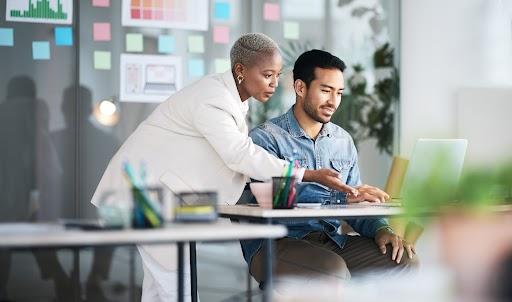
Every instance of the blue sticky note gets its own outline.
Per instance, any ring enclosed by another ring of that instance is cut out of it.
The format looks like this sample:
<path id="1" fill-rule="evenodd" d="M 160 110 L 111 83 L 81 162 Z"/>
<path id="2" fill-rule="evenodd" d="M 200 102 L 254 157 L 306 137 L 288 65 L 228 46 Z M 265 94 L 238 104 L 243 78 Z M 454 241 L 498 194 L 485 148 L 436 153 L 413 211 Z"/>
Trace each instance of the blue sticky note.
<path id="1" fill-rule="evenodd" d="M 55 42 L 57 46 L 71 46 L 73 45 L 73 41 L 72 28 L 70 27 L 55 27 Z"/>
<path id="2" fill-rule="evenodd" d="M 201 59 L 190 59 L 188 63 L 188 70 L 189 76 L 194 77 L 200 77 L 204 75 L 204 61 Z"/>
<path id="3" fill-rule="evenodd" d="M 224 2 L 216 2 L 214 6 L 214 18 L 218 20 L 229 20 L 230 16 L 230 3 Z"/>
<path id="4" fill-rule="evenodd" d="M 32 44 L 32 49 L 33 59 L 36 60 L 49 60 L 50 58 L 50 43 L 47 41 L 33 41 Z"/>
<path id="5" fill-rule="evenodd" d="M 158 39 L 158 52 L 161 53 L 171 53 L 175 52 L 175 40 L 173 36 L 167 35 L 160 35 Z"/>
<path id="6" fill-rule="evenodd" d="M 11 46 L 11 48 L 14 44 L 14 38 L 13 29 L 11 28 L 0 28 L 0 46 Z"/>

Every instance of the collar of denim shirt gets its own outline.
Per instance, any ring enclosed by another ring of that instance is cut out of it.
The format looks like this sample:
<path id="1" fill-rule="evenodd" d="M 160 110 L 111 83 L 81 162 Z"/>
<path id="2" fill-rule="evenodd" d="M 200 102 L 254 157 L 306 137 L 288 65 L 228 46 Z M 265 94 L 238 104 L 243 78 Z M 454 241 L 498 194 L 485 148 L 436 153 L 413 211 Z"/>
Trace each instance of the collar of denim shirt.
<path id="1" fill-rule="evenodd" d="M 309 138 L 309 137 L 301 127 L 298 122 L 295 116 L 294 115 L 293 109 L 295 106 L 294 104 L 285 114 L 288 131 L 292 136 L 297 138 L 300 137 L 305 137 Z M 322 126 L 322 128 L 318 136 L 319 137 L 328 136 L 326 137 L 331 137 L 333 133 L 334 128 L 333 130 L 332 124 L 330 121 Z"/>

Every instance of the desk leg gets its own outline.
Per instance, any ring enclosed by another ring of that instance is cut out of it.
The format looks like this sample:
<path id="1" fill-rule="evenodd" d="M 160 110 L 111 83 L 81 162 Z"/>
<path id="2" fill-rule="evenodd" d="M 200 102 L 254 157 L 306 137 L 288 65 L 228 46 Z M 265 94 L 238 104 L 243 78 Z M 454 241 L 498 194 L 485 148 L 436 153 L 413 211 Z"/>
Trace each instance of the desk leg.
<path id="1" fill-rule="evenodd" d="M 265 277 L 264 286 L 263 301 L 267 302 L 272 300 L 272 293 L 273 281 L 272 272 L 273 264 L 272 266 L 273 260 L 273 249 L 272 244 L 273 246 L 273 240 L 271 239 L 265 239 L 265 264 L 264 262 L 265 268 Z"/>
<path id="2" fill-rule="evenodd" d="M 130 246 L 128 247 L 129 251 L 129 293 L 130 297 L 128 301 L 135 302 L 135 256 L 136 258 L 135 251 L 136 247 L 134 246 Z"/>
<path id="3" fill-rule="evenodd" d="M 273 255 L 274 257 L 273 248 L 273 239 L 268 238 L 264 240 L 265 252 L 265 260 L 264 264 L 265 266 L 264 270 L 265 272 L 264 286 L 263 301 L 267 302 L 272 301 L 273 276 Z M 268 219 L 267 224 L 271 225 L 272 221 Z"/>
<path id="4" fill-rule="evenodd" d="M 197 280 L 197 269 L 196 248 L 196 244 L 195 242 L 191 242 L 189 243 L 190 247 L 190 259 L 191 279 L 191 293 L 192 299 L 191 297 L 192 302 L 196 302 L 198 301 Z"/>
<path id="5" fill-rule="evenodd" d="M 250 273 L 250 269 L 248 266 L 247 271 L 247 288 L 246 301 L 248 302 L 252 302 L 252 283 L 251 285 L 252 280 L 251 279 L 252 277 Z"/>
<path id="6" fill-rule="evenodd" d="M 74 247 L 73 249 L 72 247 L 73 259 L 73 264 L 72 277 L 71 277 L 73 281 L 73 297 L 74 301 L 81 301 L 81 294 L 80 273 L 80 248 L 76 247 Z"/>
<path id="7" fill-rule="evenodd" d="M 177 243 L 178 253 L 178 270 L 177 274 L 178 284 L 178 301 L 180 302 L 184 302 L 184 244 L 183 242 L 179 242 Z"/>

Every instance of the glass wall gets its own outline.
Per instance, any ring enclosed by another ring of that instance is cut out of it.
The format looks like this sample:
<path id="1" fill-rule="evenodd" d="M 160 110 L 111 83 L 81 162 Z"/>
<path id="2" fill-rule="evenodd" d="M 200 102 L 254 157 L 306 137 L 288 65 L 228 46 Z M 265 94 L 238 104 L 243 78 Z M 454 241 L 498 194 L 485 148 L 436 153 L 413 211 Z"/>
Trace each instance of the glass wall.
<path id="1" fill-rule="evenodd" d="M 14 2 L 28 7 L 28 1 L 0 1 L 0 218 L 0 222 L 56 221 L 60 218 L 96 218 L 96 211 L 89 201 L 108 161 L 123 141 L 158 104 L 141 99 L 128 102 L 121 97 L 121 91 L 126 88 L 121 79 L 128 75 L 121 61 L 121 54 L 176 57 L 181 63 L 181 72 L 177 75 L 185 86 L 206 74 L 225 71 L 230 46 L 241 33 L 262 31 L 277 41 L 282 48 L 286 66 L 279 90 L 266 106 L 252 102 L 249 120 L 253 126 L 285 111 L 294 103 L 291 73 L 294 60 L 304 51 L 311 48 L 321 48 L 332 52 L 344 60 L 348 67 L 345 75 L 347 94 L 334 120 L 352 133 L 358 143 L 364 182 L 383 186 L 390 162 L 390 154 L 396 150 L 397 110 L 397 70 L 399 54 L 399 1 L 317 0 L 248 1 L 228 0 L 199 0 L 194 3 L 206 4 L 207 30 L 123 26 L 123 4 L 134 4 L 139 1 L 88 1 L 69 0 L 60 2 L 73 5 L 72 24 L 14 22 L 8 18 Z M 142 274 L 138 253 L 128 248 L 86 249 L 79 252 L 66 249 L 9 253 L 0 251 L 0 299 L 35 301 L 53 300 L 72 301 L 77 299 L 125 301 L 140 294 Z M 219 280 L 220 270 L 244 271 L 243 261 L 237 258 L 231 266 L 225 257 L 227 249 L 239 249 L 238 244 L 200 248 L 208 257 L 200 256 L 200 294 L 208 301 L 235 297 L 246 287 L 243 278 L 217 283 L 214 288 L 205 285 L 204 280 Z M 116 125 L 105 125 L 94 113 L 99 103 L 107 98 L 117 104 L 120 118 Z M 57 33 L 56 28 L 71 28 L 71 45 Z M 82 288 L 72 286 L 78 278 Z M 164 50 L 162 42 L 172 40 Z M 51 8 L 58 2 L 49 0 Z M 31 284 L 31 291 L 26 290 L 26 284 Z"/>

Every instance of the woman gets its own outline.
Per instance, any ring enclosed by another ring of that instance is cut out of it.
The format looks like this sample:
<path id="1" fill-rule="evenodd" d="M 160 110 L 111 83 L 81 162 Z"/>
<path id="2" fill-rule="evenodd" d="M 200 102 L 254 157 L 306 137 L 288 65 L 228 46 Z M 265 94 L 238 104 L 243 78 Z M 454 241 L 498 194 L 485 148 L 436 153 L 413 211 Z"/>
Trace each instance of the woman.
<path id="1" fill-rule="evenodd" d="M 266 102 L 275 91 L 282 66 L 282 60 L 277 44 L 267 36 L 258 33 L 244 34 L 235 43 L 230 52 L 231 70 L 224 73 L 207 76 L 178 92 L 160 105 L 155 110 L 135 131 L 126 141 L 110 162 L 92 199 L 92 203 L 97 205 L 104 192 L 115 192 L 115 200 L 131 200 L 130 192 L 122 176 L 122 164 L 126 159 L 136 164 L 143 159 L 147 164 L 147 171 L 153 175 L 174 192 L 212 190 L 218 191 L 219 203 L 235 204 L 241 195 L 245 184 L 250 179 L 265 180 L 282 175 L 287 163 L 271 155 L 250 140 L 245 119 L 248 108 L 248 99 L 252 97 L 261 102 Z M 143 296 L 142 301 L 155 301 L 175 299 L 175 289 L 169 288 L 169 284 L 176 284 L 175 254 L 175 249 L 150 246 L 139 247 L 143 261 L 144 269 Z M 338 173 L 330 169 L 310 170 L 298 169 L 295 175 L 306 181 L 314 181 L 335 189 L 356 194 L 357 191 L 343 184 L 338 177 Z"/>

